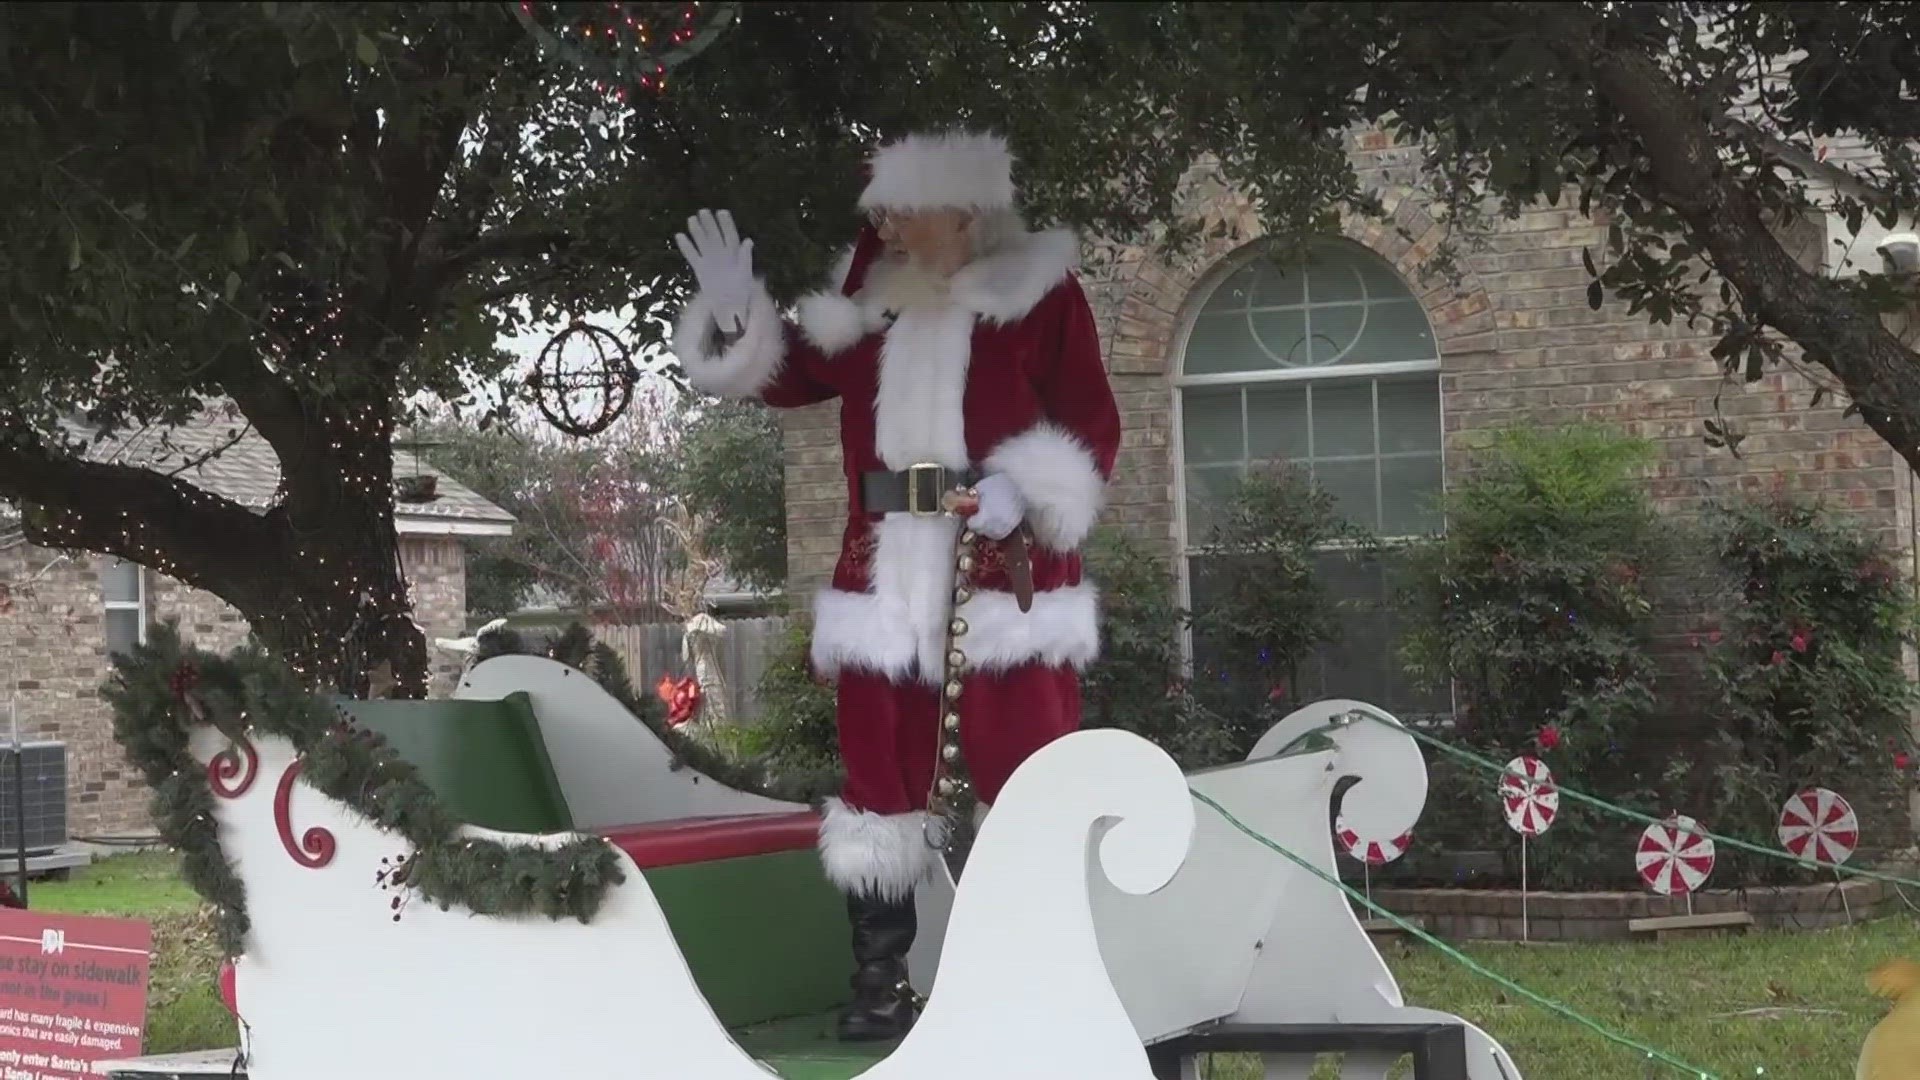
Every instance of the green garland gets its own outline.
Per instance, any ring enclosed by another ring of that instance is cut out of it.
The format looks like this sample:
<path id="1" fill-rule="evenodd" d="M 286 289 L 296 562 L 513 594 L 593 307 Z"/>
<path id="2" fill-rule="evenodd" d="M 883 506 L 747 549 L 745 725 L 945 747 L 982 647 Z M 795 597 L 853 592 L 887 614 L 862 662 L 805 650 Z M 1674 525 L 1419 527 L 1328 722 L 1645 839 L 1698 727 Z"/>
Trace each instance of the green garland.
<path id="1" fill-rule="evenodd" d="M 218 938 L 229 956 L 241 953 L 250 924 L 244 887 L 220 845 L 206 766 L 188 751 L 194 721 L 184 703 L 190 698 L 208 721 L 232 738 L 255 732 L 288 739 L 303 757 L 303 779 L 380 827 L 404 838 L 414 850 L 401 875 L 402 883 L 445 911 L 457 905 L 484 915 L 592 919 L 611 886 L 623 880 L 615 850 L 601 838 L 585 838 L 551 849 L 468 838 L 413 768 L 370 732 L 349 727 L 329 704 L 309 692 L 287 666 L 253 645 L 222 656 L 184 645 L 174 620 L 153 628 L 150 642 L 119 658 L 101 693 L 113 707 L 115 736 L 152 788 L 154 817 L 163 838 L 182 853 L 185 880 L 216 909 Z"/>

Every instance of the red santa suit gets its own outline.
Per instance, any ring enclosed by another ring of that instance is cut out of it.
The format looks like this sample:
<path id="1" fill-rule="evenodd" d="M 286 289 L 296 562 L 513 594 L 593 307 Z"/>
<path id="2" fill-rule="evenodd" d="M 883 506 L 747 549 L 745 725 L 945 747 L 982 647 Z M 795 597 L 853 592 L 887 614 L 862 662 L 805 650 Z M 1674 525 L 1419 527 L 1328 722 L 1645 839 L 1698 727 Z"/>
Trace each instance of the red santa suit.
<path id="1" fill-rule="evenodd" d="M 880 256 L 871 231 L 837 266 L 830 288 L 802 299 L 789 321 L 759 287 L 743 332 L 729 344 L 713 335 L 713 310 L 697 295 L 677 328 L 675 347 L 694 386 L 714 394 L 757 397 L 774 407 L 801 407 L 838 398 L 848 511 L 833 581 L 813 598 L 811 665 L 837 684 L 837 720 L 847 779 L 841 798 L 828 803 L 820 848 L 828 876 L 847 893 L 907 897 L 938 856 L 923 834 L 928 798 L 943 741 L 956 741 L 979 799 L 990 804 L 1011 772 L 1033 751 L 1077 727 L 1080 717 L 1078 673 L 1098 652 L 1097 591 L 1083 575 L 1080 548 L 1099 512 L 1121 432 L 1088 302 L 1074 276 L 1078 241 L 1069 230 L 1028 231 L 1013 214 L 1009 155 L 999 140 L 972 134 L 904 139 L 875 154 L 864 209 L 964 208 L 979 212 L 983 227 L 974 257 L 942 290 Z M 1031 537 L 1032 609 L 1019 610 L 1001 543 L 969 533 L 971 568 L 957 575 L 955 551 L 966 523 L 952 514 L 873 513 L 862 504 L 863 474 L 929 465 L 1010 479 L 1024 501 Z M 943 709 L 949 658 L 960 691 Z M 951 628 L 953 656 L 943 655 Z"/>

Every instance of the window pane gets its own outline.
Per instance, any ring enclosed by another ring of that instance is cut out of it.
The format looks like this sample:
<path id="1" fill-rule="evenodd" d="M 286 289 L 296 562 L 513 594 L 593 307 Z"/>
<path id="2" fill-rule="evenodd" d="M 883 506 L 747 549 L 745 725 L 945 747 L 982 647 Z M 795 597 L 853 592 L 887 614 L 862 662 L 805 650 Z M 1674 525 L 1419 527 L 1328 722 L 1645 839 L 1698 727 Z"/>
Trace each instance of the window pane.
<path id="1" fill-rule="evenodd" d="M 140 566 L 116 559 L 101 568 L 100 575 L 104 599 L 109 602 L 131 603 L 140 600 L 139 581 Z"/>
<path id="2" fill-rule="evenodd" d="M 1350 251 L 1334 248 L 1316 253 L 1310 265 L 1309 290 L 1309 302 L 1313 304 L 1361 300 L 1365 296 L 1359 275 L 1354 264 L 1357 260 Z"/>
<path id="3" fill-rule="evenodd" d="M 1354 355 L 1353 349 L 1367 317 L 1368 306 L 1358 304 L 1323 308 L 1317 306 L 1311 309 L 1312 351 L 1312 363 L 1320 365 L 1337 363 L 1370 362 L 1372 358 Z"/>
<path id="4" fill-rule="evenodd" d="M 104 612 L 104 626 L 106 647 L 110 655 L 122 655 L 130 653 L 134 645 L 140 641 L 142 630 L 141 612 L 133 609 L 111 609 Z"/>
<path id="5" fill-rule="evenodd" d="M 1378 418 L 1380 429 L 1380 452 L 1385 453 L 1416 452 L 1439 452 L 1441 448 L 1441 427 L 1438 376 L 1423 375 L 1415 379 L 1378 380 Z"/>
<path id="6" fill-rule="evenodd" d="M 1442 465 L 1439 455 L 1388 458 L 1381 460 L 1382 516 L 1381 531 L 1386 536 L 1407 536 L 1426 535 L 1439 531 L 1441 520 L 1437 501 L 1442 485 Z"/>
<path id="7" fill-rule="evenodd" d="M 1305 277 L 1297 271 L 1289 273 L 1269 260 L 1263 259 L 1255 264 L 1260 268 L 1253 294 L 1253 303 L 1257 306 L 1293 306 L 1303 304 L 1302 285 Z"/>
<path id="8" fill-rule="evenodd" d="M 1333 382 L 1317 382 L 1312 385 L 1310 403 L 1312 415 L 1313 455 L 1316 459 L 1376 453 L 1373 420 L 1373 389 L 1371 381 L 1362 379 Z"/>
<path id="9" fill-rule="evenodd" d="M 1348 520 L 1372 528 L 1379 527 L 1375 459 L 1335 462 L 1316 461 L 1313 470 L 1315 484 L 1334 498 L 1336 512 Z"/>
<path id="10" fill-rule="evenodd" d="M 1242 435 L 1241 392 L 1238 388 L 1193 388 L 1182 392 L 1182 439 L 1186 459 L 1191 465 L 1243 461 L 1244 447 Z"/>
<path id="11" fill-rule="evenodd" d="M 1308 456 L 1308 417 L 1306 388 L 1298 383 L 1255 385 L 1246 388 L 1246 413 L 1249 456 L 1254 461 L 1290 460 L 1303 462 Z"/>
<path id="12" fill-rule="evenodd" d="M 1214 291 L 1202 311 L 1208 314 L 1223 312 L 1231 313 L 1244 311 L 1250 304 L 1256 281 L 1261 277 L 1263 268 L 1266 264 L 1264 260 L 1257 260 L 1233 274 Z"/>
<path id="13" fill-rule="evenodd" d="M 1211 374 L 1224 372 L 1269 369 L 1272 365 L 1249 337 L 1245 314 L 1215 314 L 1203 312 L 1196 320 L 1186 347 L 1183 371 L 1187 374 Z"/>
<path id="14" fill-rule="evenodd" d="M 1189 467 L 1185 473 L 1187 528 L 1188 543 L 1197 545 L 1207 543 L 1214 520 L 1215 511 L 1227 503 L 1239 486 L 1241 475 L 1240 466 L 1236 465 Z"/>
<path id="15" fill-rule="evenodd" d="M 1368 306 L 1365 332 L 1346 363 L 1379 363 L 1434 359 L 1439 354 L 1427 317 L 1416 300 L 1401 300 Z M 1320 313 L 1315 311 L 1316 330 L 1320 321 Z"/>
<path id="16" fill-rule="evenodd" d="M 1411 296 L 1412 292 L 1409 286 L 1393 267 L 1380 258 L 1356 258 L 1356 264 L 1366 288 L 1368 297 L 1373 300 L 1402 296 Z"/>
<path id="17" fill-rule="evenodd" d="M 1312 362 L 1305 342 L 1307 318 L 1304 309 L 1275 311 L 1259 311 L 1250 316 L 1253 334 L 1256 340 L 1256 348 L 1263 347 L 1268 355 L 1262 361 L 1265 367 L 1304 367 Z"/>

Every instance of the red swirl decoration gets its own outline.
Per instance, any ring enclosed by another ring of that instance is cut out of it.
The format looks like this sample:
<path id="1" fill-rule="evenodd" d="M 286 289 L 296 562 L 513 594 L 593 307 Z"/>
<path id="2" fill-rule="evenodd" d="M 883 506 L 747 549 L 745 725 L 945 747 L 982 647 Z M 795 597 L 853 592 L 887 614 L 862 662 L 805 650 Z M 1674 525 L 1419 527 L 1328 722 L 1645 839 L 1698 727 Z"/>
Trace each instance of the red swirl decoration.
<path id="1" fill-rule="evenodd" d="M 243 736 L 215 755 L 208 763 L 208 783 L 214 794 L 225 799 L 238 798 L 249 790 L 256 779 L 259 765 L 257 751 Z"/>
<path id="2" fill-rule="evenodd" d="M 288 854 L 299 864 L 308 868 L 319 868 L 328 865 L 335 854 L 336 842 L 332 832 L 317 826 L 307 829 L 296 846 L 290 819 L 290 801 L 294 783 L 303 768 L 303 762 L 297 759 L 284 772 L 278 784 L 274 801 L 274 817 L 280 840 Z"/>

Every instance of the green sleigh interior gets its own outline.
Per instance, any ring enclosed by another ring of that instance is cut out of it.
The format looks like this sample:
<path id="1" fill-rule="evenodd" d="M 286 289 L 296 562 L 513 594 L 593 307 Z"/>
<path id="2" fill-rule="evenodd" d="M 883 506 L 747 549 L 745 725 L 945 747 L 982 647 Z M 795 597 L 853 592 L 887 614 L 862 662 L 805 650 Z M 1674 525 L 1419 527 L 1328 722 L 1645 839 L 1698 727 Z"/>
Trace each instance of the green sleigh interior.
<path id="1" fill-rule="evenodd" d="M 814 822 L 810 813 L 691 819 L 602 832 L 639 864 L 708 1003 L 745 1049 L 790 1080 L 824 1080 L 854 1076 L 882 1058 L 888 1047 L 846 1046 L 832 1039 L 832 1013 L 844 1002 L 852 963 L 844 900 L 824 876 L 813 848 Z M 356 723 L 382 735 L 459 818 L 479 827 L 519 833 L 545 834 L 572 831 L 574 822 L 528 694 L 514 693 L 497 700 L 341 701 Z"/>

